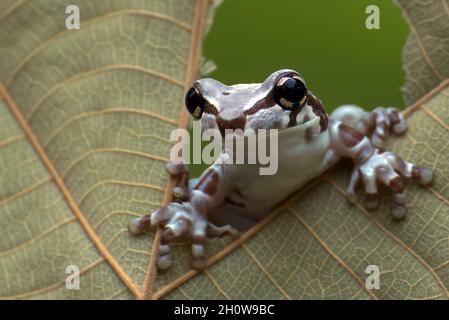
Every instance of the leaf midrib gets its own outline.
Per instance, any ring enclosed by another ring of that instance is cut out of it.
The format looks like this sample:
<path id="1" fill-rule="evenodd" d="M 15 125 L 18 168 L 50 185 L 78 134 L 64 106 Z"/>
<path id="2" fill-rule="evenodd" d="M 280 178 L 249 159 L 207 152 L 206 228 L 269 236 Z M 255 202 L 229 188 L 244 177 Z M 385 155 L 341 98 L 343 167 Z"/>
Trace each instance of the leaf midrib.
<path id="1" fill-rule="evenodd" d="M 381 222 L 366 210 L 363 206 L 356 202 L 355 206 L 369 219 L 373 222 L 375 226 L 379 228 L 380 230 L 397 243 L 409 253 L 415 257 L 431 274 L 432 276 L 437 282 L 445 294 L 449 299 L 449 292 L 441 279 L 436 273 L 434 269 L 418 254 L 409 246 L 403 242 L 403 241 L 384 226 L 383 226 Z M 332 186 L 335 189 L 340 193 L 346 198 L 347 198 L 346 192 L 338 186 L 336 182 L 329 178 L 328 181 Z"/>
<path id="2" fill-rule="evenodd" d="M 212 3 L 212 0 L 197 0 L 195 10 L 195 14 L 193 32 L 191 39 L 190 49 L 186 74 L 186 79 L 184 83 L 184 92 L 186 92 L 191 85 L 196 79 L 200 65 L 201 51 L 201 45 L 203 37 L 205 33 L 206 24 L 206 20 L 209 8 Z M 153 291 L 157 275 L 157 268 L 156 264 L 159 250 L 160 239 L 161 233 L 159 228 L 155 233 L 149 259 L 147 274 L 145 280 L 145 285 L 142 299 L 157 299 Z M 180 114 L 178 122 L 178 128 L 187 128 L 189 121 L 189 116 L 181 103 L 180 110 Z M 174 180 L 169 176 L 167 183 L 163 201 L 164 205 L 170 202 L 172 197 L 172 190 L 174 186 Z"/>
<path id="3" fill-rule="evenodd" d="M 87 28 L 97 22 L 119 16 L 126 15 L 140 15 L 159 19 L 167 21 L 172 23 L 188 31 L 192 30 L 190 26 L 181 21 L 169 16 L 162 14 L 145 10 L 128 9 L 124 9 L 107 13 L 101 16 L 98 16 L 88 20 L 83 21 L 83 29 Z M 28 54 L 17 66 L 13 71 L 10 76 L 5 83 L 7 88 L 16 77 L 21 69 L 34 57 L 41 51 L 49 45 L 59 39 L 66 35 L 70 34 L 71 30 L 63 29 L 64 30 L 51 37 L 45 41 L 39 46 Z M 8 14 L 4 14 L 6 15 L 0 16 L 0 22 L 4 17 Z"/>
<path id="4" fill-rule="evenodd" d="M 65 184 L 61 176 L 47 155 L 45 151 L 23 115 L 13 99 L 6 90 L 2 83 L 0 85 L 0 93 L 9 109 L 24 132 L 30 143 L 33 147 L 37 155 L 46 168 L 61 193 L 67 204 L 89 237 L 95 245 L 103 257 L 110 265 L 135 297 L 139 297 L 143 294 L 137 285 L 122 268 L 118 263 L 105 245 L 104 245 L 95 231 L 91 226 L 72 195 Z"/>
<path id="5" fill-rule="evenodd" d="M 186 90 L 195 79 L 199 68 L 201 44 L 203 38 L 210 1 L 206 0 L 197 0 L 196 5 L 193 33 L 191 39 L 191 50 L 187 64 L 186 81 L 181 81 L 155 71 L 134 65 L 108 65 L 101 68 L 80 73 L 59 83 L 48 91 L 34 106 L 27 119 L 8 92 L 4 85 L 0 82 L 0 93 L 31 145 L 51 176 L 50 180 L 54 181 L 71 211 L 101 254 L 102 258 L 93 264 L 96 265 L 105 259 L 136 298 L 151 298 L 153 284 L 155 277 L 155 258 L 157 256 L 158 240 L 159 235 L 156 231 L 152 253 L 149 260 L 145 291 L 143 292 L 134 281 L 123 269 L 99 237 L 84 215 L 75 199 L 65 184 L 63 178 L 47 155 L 42 145 L 28 123 L 42 102 L 58 89 L 69 82 L 101 72 L 122 68 L 150 74 L 156 77 L 182 87 Z M 190 26 L 166 15 L 140 10 L 121 10 L 88 20 L 92 23 L 100 19 L 105 19 L 124 14 L 137 14 L 149 16 L 169 21 L 182 28 L 190 30 Z M 35 55 L 50 42 L 59 38 L 65 34 L 64 31 L 49 39 L 29 54 L 19 65 L 8 80 L 8 84 L 14 79 L 20 69 Z M 181 105 L 181 113 L 177 124 L 179 128 L 187 128 L 189 118 Z M 164 204 L 170 201 L 173 182 L 169 177 L 165 191 Z M 26 1 L 21 1 L 6 10 L 7 14 L 0 15 L 0 21 Z M 165 161 L 165 158 L 159 158 L 155 160 Z M 51 288 L 59 286 L 58 283 L 51 286 Z M 31 293 L 25 293 L 23 297 L 27 296 Z M 44 291 L 50 290 L 44 287 Z M 174 123 L 174 121 L 164 121 Z M 143 154 L 139 156 L 148 156 Z"/>
<path id="6" fill-rule="evenodd" d="M 402 8 L 404 9 L 402 11 L 409 25 L 413 35 L 415 36 L 418 46 L 424 58 L 428 64 L 430 68 L 434 74 L 441 82 L 445 82 L 445 79 L 440 73 L 434 64 L 430 57 L 424 44 L 424 42 L 420 34 L 414 26 L 414 25 L 410 16 L 406 8 Z M 449 11 L 448 7 L 445 2 L 445 0 L 442 0 L 444 8 L 446 9 L 446 12 L 449 16 Z"/>

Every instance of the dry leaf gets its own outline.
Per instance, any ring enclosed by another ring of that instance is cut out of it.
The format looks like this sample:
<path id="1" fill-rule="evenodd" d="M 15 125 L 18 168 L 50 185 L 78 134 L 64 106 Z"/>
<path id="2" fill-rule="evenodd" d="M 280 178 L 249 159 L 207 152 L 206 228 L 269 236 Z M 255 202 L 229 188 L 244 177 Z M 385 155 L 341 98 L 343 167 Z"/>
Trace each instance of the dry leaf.
<path id="1" fill-rule="evenodd" d="M 323 298 L 380 299 L 403 298 L 449 298 L 448 134 L 449 119 L 444 110 L 449 103 L 448 80 L 422 91 L 427 94 L 410 109 L 408 119 L 410 129 L 405 138 L 392 139 L 390 147 L 405 158 L 434 168 L 437 180 L 432 189 L 409 185 L 407 194 L 410 210 L 406 220 L 398 223 L 392 221 L 388 211 L 389 196 L 385 195 L 380 209 L 372 213 L 348 204 L 343 191 L 349 178 L 349 169 L 330 171 L 293 196 L 235 242 L 231 238 L 215 239 L 208 243 L 209 266 L 202 274 L 190 269 L 189 246 L 180 242 L 175 248 L 176 263 L 168 272 L 155 274 L 153 254 L 159 237 L 131 237 L 125 228 L 130 218 L 151 211 L 167 201 L 170 188 L 162 167 L 170 148 L 167 138 L 176 125 L 185 127 L 187 118 L 179 115 L 184 90 L 198 70 L 199 47 L 205 23 L 207 1 L 146 1 L 143 9 L 141 3 L 110 1 L 108 8 L 87 0 L 79 6 L 88 6 L 80 30 L 73 34 L 62 30 L 57 20 L 65 5 L 41 1 L 37 2 L 5 1 L 0 6 L 0 75 L 3 101 L 0 105 L 0 269 L 0 297 L 7 298 L 241 298 L 274 299 Z M 381 269 L 381 286 L 379 290 L 365 289 L 366 267 L 372 263 Z M 76 264 L 81 270 L 81 290 L 66 290 L 66 266 Z"/>
<path id="2" fill-rule="evenodd" d="M 153 237 L 131 237 L 126 228 L 131 218 L 154 210 L 162 205 L 167 184 L 164 166 L 171 147 L 169 136 L 174 128 L 187 125 L 188 117 L 180 112 L 185 90 L 196 77 L 199 62 L 201 42 L 212 8 L 207 0 L 102 1 L 80 0 L 81 27 L 78 31 L 65 29 L 66 9 L 71 1 L 1 1 L 0 10 L 0 159 L 0 298 L 142 298 L 145 292 L 151 292 L 153 264 L 150 255 Z M 66 267 L 74 265 L 81 271 L 80 290 L 67 290 L 66 285 Z"/>
<path id="3" fill-rule="evenodd" d="M 158 276 L 156 297 L 178 298 L 259 299 L 433 299 L 449 297 L 449 174 L 449 118 L 445 110 L 449 106 L 448 53 L 449 23 L 447 1 L 398 1 L 412 27 L 413 33 L 404 53 L 404 63 L 407 71 L 406 100 L 416 102 L 407 112 L 409 131 L 405 137 L 391 139 L 389 147 L 406 159 L 435 169 L 436 181 L 430 189 L 409 184 L 407 191 L 409 213 L 405 221 L 394 223 L 389 212 L 390 196 L 384 195 L 381 208 L 369 213 L 361 206 L 350 206 L 346 200 L 345 191 L 350 173 L 348 164 L 341 170 L 332 170 L 278 208 L 266 219 L 257 225 L 236 242 L 212 242 L 208 269 L 200 274 L 188 269 L 188 249 L 179 250 L 177 266 L 169 272 Z M 381 268 L 380 290 L 366 290 L 365 282 L 369 274 L 365 270 L 371 264 Z"/>
<path id="4" fill-rule="evenodd" d="M 411 29 L 411 33 L 405 46 L 403 54 L 404 66 L 406 73 L 406 82 L 403 90 L 406 103 L 411 104 L 415 102 L 443 81 L 449 77 L 449 0 L 395 0 L 401 8 L 405 18 L 408 22 Z"/>

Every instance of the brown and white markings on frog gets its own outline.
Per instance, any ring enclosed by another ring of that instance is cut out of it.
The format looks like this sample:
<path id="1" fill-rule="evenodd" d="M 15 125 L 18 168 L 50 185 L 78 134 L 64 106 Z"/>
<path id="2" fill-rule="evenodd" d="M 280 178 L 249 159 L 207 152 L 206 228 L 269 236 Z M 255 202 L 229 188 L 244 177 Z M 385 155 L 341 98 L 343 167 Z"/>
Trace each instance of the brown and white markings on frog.
<path id="1" fill-rule="evenodd" d="M 169 173 L 175 178 L 176 186 L 173 191 L 174 201 L 161 209 L 132 221 L 129 228 L 132 233 L 141 234 L 153 226 L 163 227 L 157 265 L 164 270 L 171 265 L 173 260 L 169 244 L 174 238 L 184 235 L 192 238 L 192 260 L 194 268 L 203 268 L 205 264 L 204 242 L 208 236 L 219 236 L 225 233 L 237 235 L 239 231 L 246 230 L 262 218 L 281 201 L 342 158 L 349 158 L 353 160 L 354 167 L 347 190 L 350 200 L 355 202 L 355 186 L 362 184 L 366 194 L 365 205 L 368 210 L 379 206 L 378 185 L 383 184 L 391 189 L 393 196 L 391 211 L 394 218 L 403 219 L 407 211 L 405 201 L 403 178 L 411 178 L 423 185 L 431 184 L 433 177 L 432 170 L 402 160 L 397 154 L 381 149 L 388 134 L 403 134 L 407 129 L 402 113 L 393 108 L 378 108 L 369 113 L 354 105 L 345 105 L 338 108 L 328 117 L 320 100 L 311 93 L 301 75 L 294 71 L 285 69 L 274 72 L 264 82 L 256 84 L 241 84 L 229 86 L 213 79 L 199 79 L 186 94 L 186 108 L 193 116 L 201 121 L 203 129 L 215 128 L 223 132 L 227 129 L 279 129 L 278 142 L 278 172 L 273 175 L 259 175 L 259 165 L 233 164 L 225 149 L 217 161 L 204 172 L 199 179 L 188 180 L 187 165 L 170 163 L 166 166 Z"/>

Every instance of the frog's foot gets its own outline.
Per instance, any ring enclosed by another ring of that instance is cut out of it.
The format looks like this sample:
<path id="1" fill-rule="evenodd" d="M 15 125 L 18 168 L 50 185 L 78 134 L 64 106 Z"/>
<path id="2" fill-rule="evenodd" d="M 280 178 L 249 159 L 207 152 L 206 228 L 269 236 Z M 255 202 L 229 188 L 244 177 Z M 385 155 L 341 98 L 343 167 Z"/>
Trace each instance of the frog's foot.
<path id="1" fill-rule="evenodd" d="M 404 178 L 411 178 L 422 185 L 427 185 L 433 182 L 433 174 L 431 170 L 403 160 L 393 152 L 386 152 L 376 147 L 373 140 L 379 139 L 381 143 L 390 130 L 395 133 L 399 134 L 407 130 L 402 115 L 396 110 L 379 108 L 368 116 L 376 123 L 370 123 L 373 131 L 373 137 L 366 136 L 355 128 L 339 120 L 343 118 L 344 111 L 350 110 L 344 114 L 354 113 L 355 108 L 346 107 L 345 110 L 341 109 L 335 119 L 331 119 L 330 128 L 331 149 L 339 156 L 353 159 L 355 165 L 348 188 L 348 197 L 351 202 L 356 202 L 355 187 L 359 182 L 363 183 L 366 192 L 365 205 L 366 209 L 373 209 L 379 207 L 378 186 L 379 182 L 392 190 L 393 194 L 393 202 L 391 208 L 392 215 L 398 219 L 404 218 L 407 211 L 405 203 Z M 367 125 L 369 121 L 364 121 Z"/>
<path id="2" fill-rule="evenodd" d="M 130 223 L 129 228 L 130 232 L 134 234 L 140 234 L 153 227 L 160 227 L 163 229 L 161 234 L 158 260 L 157 264 L 160 269 L 167 269 L 172 265 L 173 257 L 171 252 L 170 243 L 176 238 L 183 235 L 192 239 L 192 263 L 195 268 L 200 269 L 205 266 L 204 249 L 204 243 L 206 239 L 206 229 L 208 224 L 207 220 L 195 212 L 189 202 L 178 203 L 173 202 L 150 214 L 134 220 Z"/>
<path id="3" fill-rule="evenodd" d="M 173 256 L 171 252 L 170 243 L 176 238 L 182 236 L 186 236 L 190 238 L 192 242 L 191 253 L 193 267 L 197 269 L 203 269 L 206 265 L 204 244 L 206 240 L 206 236 L 220 236 L 226 233 L 233 235 L 238 235 L 238 231 L 229 225 L 222 226 L 218 227 L 210 223 L 192 207 L 189 202 L 178 203 L 172 202 L 161 209 L 150 214 L 136 219 L 131 222 L 129 226 L 130 232 L 134 234 L 141 234 L 153 227 L 160 227 L 163 229 L 161 235 L 159 251 L 159 256 L 157 262 L 159 269 L 168 269 L 172 264 L 173 260 Z"/>
<path id="4" fill-rule="evenodd" d="M 187 165 L 182 163 L 167 162 L 166 169 L 169 175 L 173 177 L 175 184 L 172 193 L 175 200 L 183 201 L 188 200 L 188 187 L 189 173 Z"/>
<path id="5" fill-rule="evenodd" d="M 366 193 L 365 203 L 365 207 L 370 210 L 377 208 L 379 206 L 378 185 L 380 182 L 392 190 L 393 198 L 391 208 L 391 212 L 394 218 L 399 219 L 404 218 L 407 212 L 405 201 L 405 193 L 403 181 L 404 178 L 410 178 L 422 185 L 428 185 L 432 183 L 433 179 L 433 174 L 431 170 L 427 168 L 415 165 L 409 162 L 402 160 L 399 156 L 392 152 L 385 152 L 376 148 L 374 153 L 367 159 L 359 165 L 355 166 L 348 189 L 348 193 L 350 201 L 355 201 L 355 195 L 354 188 L 358 182 L 362 182 Z"/>
<path id="6" fill-rule="evenodd" d="M 379 148 L 383 147 L 384 144 L 390 133 L 398 134 L 403 134 L 407 129 L 407 125 L 401 112 L 394 108 L 384 108 L 380 107 L 375 109 L 369 113 L 369 121 L 372 127 L 371 141 L 373 145 Z"/>
<path id="7" fill-rule="evenodd" d="M 335 123 L 340 121 L 346 125 L 355 129 L 364 135 L 368 136 L 374 146 L 381 148 L 390 134 L 394 134 L 399 135 L 403 133 L 407 130 L 407 125 L 401 112 L 394 108 L 388 108 L 378 107 L 371 112 L 367 112 L 355 105 L 343 105 L 336 109 L 331 116 L 331 121 Z"/>

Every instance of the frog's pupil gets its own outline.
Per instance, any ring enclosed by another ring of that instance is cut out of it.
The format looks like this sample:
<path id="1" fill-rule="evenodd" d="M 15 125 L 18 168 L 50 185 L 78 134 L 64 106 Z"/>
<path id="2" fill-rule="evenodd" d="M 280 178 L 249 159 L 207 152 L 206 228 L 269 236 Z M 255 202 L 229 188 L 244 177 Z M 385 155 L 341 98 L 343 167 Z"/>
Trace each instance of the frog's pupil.
<path id="1" fill-rule="evenodd" d="M 282 85 L 282 97 L 288 101 L 293 103 L 296 104 L 300 102 L 302 100 L 306 93 L 306 89 L 304 85 L 300 80 L 292 78 L 287 79 Z"/>
<path id="2" fill-rule="evenodd" d="M 203 111 L 204 106 L 204 102 L 200 95 L 198 93 L 195 88 L 192 87 L 187 93 L 185 99 L 185 104 L 187 109 L 190 114 L 196 118 L 200 118 Z"/>
<path id="3" fill-rule="evenodd" d="M 302 107 L 306 99 L 305 98 L 308 93 L 307 89 L 304 83 L 299 79 L 295 77 L 285 77 L 280 80 L 274 90 L 274 97 L 278 105 L 287 110 L 295 110 Z"/>

